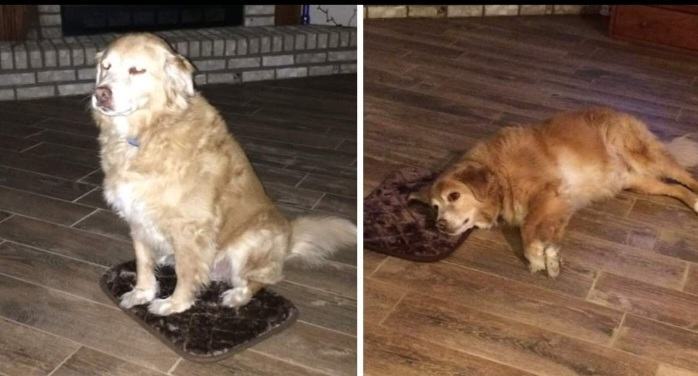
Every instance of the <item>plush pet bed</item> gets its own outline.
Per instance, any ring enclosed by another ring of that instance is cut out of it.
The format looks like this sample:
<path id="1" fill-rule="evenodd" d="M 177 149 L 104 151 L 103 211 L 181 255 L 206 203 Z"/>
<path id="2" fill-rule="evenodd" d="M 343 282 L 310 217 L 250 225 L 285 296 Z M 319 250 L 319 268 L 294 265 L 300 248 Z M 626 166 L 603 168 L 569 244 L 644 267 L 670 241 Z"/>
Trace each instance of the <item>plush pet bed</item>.
<path id="1" fill-rule="evenodd" d="M 414 261 L 429 262 L 437 261 L 450 255 L 466 238 L 470 230 L 459 236 L 452 237 L 439 232 L 435 229 L 435 213 L 428 205 L 408 199 L 410 193 L 418 190 L 435 179 L 437 174 L 425 169 L 413 168 L 405 168 L 392 173 L 372 192 L 364 200 L 364 242 L 365 248 L 393 256 Z"/>
<path id="2" fill-rule="evenodd" d="M 222 292 L 231 287 L 225 283 L 213 282 L 206 290 L 201 292 L 194 306 L 185 312 L 168 316 L 158 316 L 149 313 L 146 305 L 135 306 L 130 309 L 123 309 L 128 315 L 185 359 L 202 362 L 215 361 L 225 358 L 283 330 L 296 320 L 298 313 L 296 308 L 291 302 L 279 295 L 267 290 L 263 290 L 256 294 L 248 304 L 236 310 L 219 304 L 219 298 Z M 102 277 L 100 283 L 103 290 L 118 306 L 120 296 L 132 289 L 135 283 L 136 269 L 135 261 L 130 261 L 110 268 Z M 173 267 L 165 266 L 159 268 L 155 275 L 161 287 L 157 298 L 167 297 L 173 293 L 176 282 L 176 276 Z"/>

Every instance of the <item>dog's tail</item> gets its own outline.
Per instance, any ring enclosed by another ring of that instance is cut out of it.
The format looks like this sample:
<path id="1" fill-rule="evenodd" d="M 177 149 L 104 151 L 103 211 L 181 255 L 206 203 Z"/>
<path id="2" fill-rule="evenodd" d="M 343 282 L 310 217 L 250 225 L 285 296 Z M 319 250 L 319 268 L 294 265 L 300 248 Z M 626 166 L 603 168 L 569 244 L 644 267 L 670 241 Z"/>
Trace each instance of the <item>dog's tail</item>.
<path id="1" fill-rule="evenodd" d="M 681 166 L 688 168 L 693 167 L 698 165 L 698 143 L 695 139 L 696 134 L 688 134 L 683 136 L 677 137 L 665 144 L 666 149 Z"/>
<path id="2" fill-rule="evenodd" d="M 325 217 L 303 216 L 291 221 L 292 231 L 290 246 L 290 252 L 287 257 L 287 260 L 292 262 L 299 261 L 308 266 L 313 267 L 322 265 L 326 259 L 339 249 L 355 247 L 357 240 L 357 233 L 356 226 L 348 220 L 336 217 Z"/>

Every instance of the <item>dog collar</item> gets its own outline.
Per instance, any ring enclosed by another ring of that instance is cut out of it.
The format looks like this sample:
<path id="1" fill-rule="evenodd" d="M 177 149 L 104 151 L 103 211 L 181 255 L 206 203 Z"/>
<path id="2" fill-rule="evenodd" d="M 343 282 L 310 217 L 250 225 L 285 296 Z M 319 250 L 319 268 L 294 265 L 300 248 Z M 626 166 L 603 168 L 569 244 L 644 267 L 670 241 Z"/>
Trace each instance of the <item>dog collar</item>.
<path id="1" fill-rule="evenodd" d="M 129 137 L 125 140 L 127 140 L 127 143 L 135 147 L 139 147 L 140 145 L 138 138 L 134 137 Z"/>

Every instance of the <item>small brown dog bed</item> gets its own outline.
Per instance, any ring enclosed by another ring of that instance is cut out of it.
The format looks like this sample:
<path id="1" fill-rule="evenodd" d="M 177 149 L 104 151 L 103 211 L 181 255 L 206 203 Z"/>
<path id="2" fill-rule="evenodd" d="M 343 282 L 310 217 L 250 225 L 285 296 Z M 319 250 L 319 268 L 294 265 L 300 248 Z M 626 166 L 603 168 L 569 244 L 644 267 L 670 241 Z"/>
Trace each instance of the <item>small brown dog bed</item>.
<path id="1" fill-rule="evenodd" d="M 410 193 L 417 191 L 434 180 L 437 174 L 425 169 L 415 168 L 405 168 L 391 174 L 372 192 L 364 200 L 364 246 L 368 249 L 393 256 L 414 261 L 429 262 L 441 260 L 449 255 L 467 238 L 470 230 L 459 236 L 452 237 L 437 231 L 435 227 L 435 213 L 429 206 L 409 199 Z"/>
<path id="2" fill-rule="evenodd" d="M 223 306 L 219 303 L 220 294 L 231 287 L 226 284 L 213 281 L 206 290 L 201 292 L 194 306 L 184 312 L 167 316 L 153 315 L 147 311 L 148 304 L 135 306 L 129 309 L 123 309 L 128 315 L 185 359 L 201 362 L 216 361 L 232 355 L 266 338 L 278 333 L 296 321 L 298 312 L 295 306 L 289 301 L 276 293 L 266 290 L 259 291 L 247 305 L 236 309 Z M 101 278 L 100 285 L 107 295 L 118 305 L 120 296 L 132 289 L 135 283 L 136 271 L 135 261 L 130 261 L 110 268 Z M 162 298 L 171 295 L 176 285 L 176 277 L 173 267 L 163 266 L 157 269 L 156 275 L 160 288 L 157 298 Z"/>

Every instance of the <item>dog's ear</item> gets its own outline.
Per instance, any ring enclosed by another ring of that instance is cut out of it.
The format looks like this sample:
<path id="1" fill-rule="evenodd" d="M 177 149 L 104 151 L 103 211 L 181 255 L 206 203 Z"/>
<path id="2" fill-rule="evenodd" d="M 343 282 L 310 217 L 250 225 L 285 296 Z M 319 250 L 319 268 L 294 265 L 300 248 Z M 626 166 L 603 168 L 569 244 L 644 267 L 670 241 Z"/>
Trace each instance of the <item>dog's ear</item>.
<path id="1" fill-rule="evenodd" d="M 496 187 L 496 183 L 494 178 L 494 174 L 486 167 L 473 164 L 468 164 L 453 174 L 454 178 L 469 186 L 476 199 L 480 201 L 484 201 L 493 194 Z"/>
<path id="2" fill-rule="evenodd" d="M 416 191 L 411 192 L 408 197 L 408 201 L 418 201 L 430 205 L 431 203 L 431 185 L 427 184 L 420 189 Z"/>
<path id="3" fill-rule="evenodd" d="M 166 77 L 166 93 L 168 101 L 178 107 L 186 109 L 188 96 L 189 97 L 194 95 L 193 77 L 194 67 L 186 58 L 181 55 L 175 53 L 167 58 L 164 69 Z"/>

